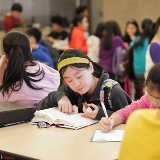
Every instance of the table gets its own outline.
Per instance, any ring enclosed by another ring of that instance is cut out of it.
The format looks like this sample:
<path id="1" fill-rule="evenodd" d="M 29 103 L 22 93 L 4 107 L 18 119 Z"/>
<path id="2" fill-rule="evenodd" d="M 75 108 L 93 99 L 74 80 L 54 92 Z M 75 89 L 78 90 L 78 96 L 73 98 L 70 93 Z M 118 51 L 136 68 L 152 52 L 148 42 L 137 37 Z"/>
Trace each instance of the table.
<path id="1" fill-rule="evenodd" d="M 77 130 L 56 127 L 44 128 L 40 129 L 35 125 L 33 125 L 26 123 L 0 128 L 0 154 L 8 153 L 5 155 L 16 157 L 14 158 L 29 159 L 37 159 L 48 160 L 52 159 L 59 160 L 90 160 L 88 159 L 97 160 L 110 160 L 117 159 L 118 157 L 121 142 L 108 142 L 104 143 L 90 142 L 90 140 L 97 128 L 99 128 L 98 123 L 88 127 Z M 123 124 L 113 128 L 117 129 L 124 129 L 125 125 Z"/>
<path id="2" fill-rule="evenodd" d="M 60 51 L 63 51 L 70 48 L 69 47 L 68 45 L 63 45 L 55 47 L 56 49 Z"/>

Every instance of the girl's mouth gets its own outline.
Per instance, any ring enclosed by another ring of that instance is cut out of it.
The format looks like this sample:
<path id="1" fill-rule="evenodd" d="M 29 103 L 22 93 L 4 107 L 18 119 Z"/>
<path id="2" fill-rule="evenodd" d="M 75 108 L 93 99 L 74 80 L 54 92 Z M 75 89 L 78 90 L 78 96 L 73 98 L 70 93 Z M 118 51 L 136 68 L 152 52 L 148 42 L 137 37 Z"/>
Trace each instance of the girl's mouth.
<path id="1" fill-rule="evenodd" d="M 79 88 L 78 91 L 82 91 L 83 90 L 83 86 L 82 88 Z"/>

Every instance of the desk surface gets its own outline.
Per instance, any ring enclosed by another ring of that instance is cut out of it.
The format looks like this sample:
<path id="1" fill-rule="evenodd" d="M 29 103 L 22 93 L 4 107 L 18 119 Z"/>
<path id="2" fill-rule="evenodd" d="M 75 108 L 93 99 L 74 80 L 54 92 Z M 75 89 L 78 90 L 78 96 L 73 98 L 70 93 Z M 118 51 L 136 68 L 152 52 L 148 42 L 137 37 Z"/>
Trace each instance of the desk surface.
<path id="1" fill-rule="evenodd" d="M 90 140 L 97 128 L 99 128 L 97 123 L 91 126 L 77 130 L 55 127 L 48 128 L 44 128 L 40 129 L 35 125 L 24 123 L 25 124 L 20 124 L 8 127 L 0 128 L 0 150 L 5 151 L 16 154 L 34 158 L 37 159 L 47 159 L 64 160 L 62 159 L 69 160 L 82 160 L 82 159 L 86 160 L 90 159 L 95 160 L 99 159 L 102 160 L 110 160 L 117 159 L 118 157 L 121 142 L 110 142 L 102 143 L 90 142 Z M 120 125 L 114 128 L 118 129 L 124 129 L 125 125 Z"/>
<path id="2" fill-rule="evenodd" d="M 55 47 L 57 50 L 62 51 L 63 51 L 69 48 L 69 46 L 67 45 L 63 45 Z"/>

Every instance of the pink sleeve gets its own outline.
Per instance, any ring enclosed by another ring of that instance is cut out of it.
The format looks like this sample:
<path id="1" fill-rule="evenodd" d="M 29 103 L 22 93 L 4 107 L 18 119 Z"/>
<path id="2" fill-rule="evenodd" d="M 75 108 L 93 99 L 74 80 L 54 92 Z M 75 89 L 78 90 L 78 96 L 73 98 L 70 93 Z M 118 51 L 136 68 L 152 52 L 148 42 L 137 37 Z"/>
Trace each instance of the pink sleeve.
<path id="1" fill-rule="evenodd" d="M 125 108 L 121 109 L 116 112 L 117 113 L 122 117 L 122 123 L 125 123 L 128 117 L 133 111 L 138 109 L 149 108 L 150 100 L 149 102 L 148 94 L 147 94 L 143 96 L 142 96 L 140 100 L 134 102 L 130 105 L 126 106 Z"/>
<path id="2" fill-rule="evenodd" d="M 14 102 L 18 100 L 18 101 L 22 99 L 24 99 L 24 95 L 23 94 L 19 94 L 19 92 L 16 92 L 14 91 L 10 94 L 9 95 L 6 93 L 4 94 L 4 98 L 1 91 L 0 94 L 0 101 L 3 101 Z M 10 93 L 10 91 L 8 92 Z"/>

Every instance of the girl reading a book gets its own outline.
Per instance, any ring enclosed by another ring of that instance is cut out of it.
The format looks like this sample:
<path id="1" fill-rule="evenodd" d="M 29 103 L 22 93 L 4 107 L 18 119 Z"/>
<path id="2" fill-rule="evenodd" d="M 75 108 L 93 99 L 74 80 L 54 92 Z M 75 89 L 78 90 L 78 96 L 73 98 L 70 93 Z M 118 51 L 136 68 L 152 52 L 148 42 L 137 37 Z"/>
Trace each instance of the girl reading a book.
<path id="1" fill-rule="evenodd" d="M 127 106 L 124 108 L 119 110 L 111 115 L 109 119 L 106 119 L 104 116 L 99 123 L 100 127 L 100 130 L 103 132 L 107 132 L 115 125 L 122 124 L 120 123 L 125 123 L 131 113 L 136 110 L 140 109 L 160 109 L 160 71 L 160 63 L 158 63 L 154 65 L 149 72 L 148 76 L 146 80 L 147 94 L 141 97 L 141 99 L 132 103 L 132 104 Z M 157 116 L 158 114 L 158 110 L 157 111 Z M 144 122 L 144 119 L 143 120 Z"/>
<path id="2" fill-rule="evenodd" d="M 59 59 L 58 66 L 58 70 L 60 74 L 62 79 L 67 83 L 63 85 L 56 91 L 51 92 L 50 94 L 39 103 L 37 109 L 39 110 L 58 106 L 60 111 L 67 113 L 73 113 L 73 105 L 77 105 L 79 113 L 84 113 L 82 116 L 100 120 L 104 115 L 103 109 L 102 109 L 100 101 L 100 93 L 101 87 L 104 81 L 109 79 L 108 74 L 102 66 L 97 63 L 93 62 L 85 53 L 78 49 L 68 49 L 62 53 Z M 123 108 L 127 105 L 131 103 L 131 99 L 123 90 L 118 83 L 113 86 L 110 94 L 110 98 L 112 106 L 110 107 L 107 101 L 105 102 L 108 98 L 108 94 L 105 94 L 108 90 L 104 90 L 104 98 L 105 105 L 107 110 L 107 114 L 110 116 L 111 114 L 119 109 Z M 85 106 L 81 105 L 86 101 L 91 108 L 90 112 L 86 110 Z"/>
<path id="3" fill-rule="evenodd" d="M 3 39 L 3 46 L 4 54 L 0 59 L 0 101 L 6 101 L 15 103 L 23 105 L 32 105 L 36 103 L 40 103 L 38 102 L 45 97 L 52 91 L 56 91 L 60 83 L 60 77 L 59 73 L 55 70 L 43 64 L 33 60 L 33 57 L 31 52 L 30 43 L 28 37 L 23 33 L 16 31 L 12 31 L 7 33 Z"/>

